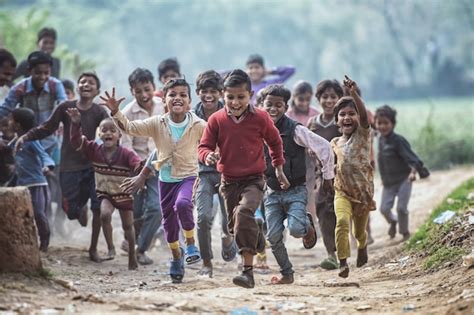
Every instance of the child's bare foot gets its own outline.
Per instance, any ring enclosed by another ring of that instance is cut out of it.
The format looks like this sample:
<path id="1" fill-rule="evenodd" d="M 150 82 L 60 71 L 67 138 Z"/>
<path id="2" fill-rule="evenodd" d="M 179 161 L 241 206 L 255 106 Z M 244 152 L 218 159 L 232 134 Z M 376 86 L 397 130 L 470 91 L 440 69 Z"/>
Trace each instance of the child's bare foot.
<path id="1" fill-rule="evenodd" d="M 105 260 L 112 260 L 114 259 L 116 254 L 115 247 L 114 247 L 110 249 L 109 248 L 107 255 L 102 259 Z"/>
<path id="2" fill-rule="evenodd" d="M 282 277 L 274 276 L 271 279 L 271 284 L 291 284 L 295 281 L 294 280 L 293 274 L 287 274 L 285 275 L 280 276 Z"/>
<path id="3" fill-rule="evenodd" d="M 138 264 L 136 258 L 131 258 L 133 259 L 129 259 L 128 268 L 130 270 L 137 270 L 138 268 Z"/>
<path id="4" fill-rule="evenodd" d="M 211 260 L 206 260 L 203 260 L 203 264 L 202 268 L 198 271 L 198 275 L 203 276 L 207 276 L 210 278 L 214 277 L 213 276 L 213 266 Z"/>
<path id="5" fill-rule="evenodd" d="M 89 250 L 89 257 L 91 261 L 93 261 L 97 263 L 101 263 L 102 262 L 102 258 L 98 255 L 97 251 L 94 250 L 94 251 Z"/>

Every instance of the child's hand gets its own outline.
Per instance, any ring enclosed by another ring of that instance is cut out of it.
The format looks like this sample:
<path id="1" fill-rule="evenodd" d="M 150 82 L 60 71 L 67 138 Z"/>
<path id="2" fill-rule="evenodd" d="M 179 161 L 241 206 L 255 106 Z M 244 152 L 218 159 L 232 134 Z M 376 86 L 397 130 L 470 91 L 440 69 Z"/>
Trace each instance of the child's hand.
<path id="1" fill-rule="evenodd" d="M 351 79 L 346 75 L 345 74 L 345 79 L 343 79 L 343 84 L 347 87 L 349 88 L 350 92 L 354 92 L 357 93 L 357 86 L 356 82 Z"/>
<path id="2" fill-rule="evenodd" d="M 45 175 L 51 175 L 55 174 L 50 170 L 50 168 L 46 166 L 42 168 L 42 173 Z"/>
<path id="3" fill-rule="evenodd" d="M 143 174 L 140 174 L 134 177 L 125 178 L 120 186 L 120 187 L 124 193 L 133 194 L 140 191 L 144 188 L 147 177 L 147 176 Z"/>
<path id="4" fill-rule="evenodd" d="M 416 180 L 416 173 L 411 172 L 409 175 L 408 179 L 412 182 Z"/>
<path id="5" fill-rule="evenodd" d="M 275 173 L 278 180 L 280 184 L 281 189 L 286 190 L 290 187 L 290 184 L 283 170 L 283 165 L 280 165 L 275 168 Z"/>
<path id="6" fill-rule="evenodd" d="M 68 108 L 66 111 L 66 112 L 70 118 L 72 123 L 75 124 L 80 124 L 81 120 L 81 115 L 78 109 L 76 108 Z"/>
<path id="7" fill-rule="evenodd" d="M 327 180 L 326 178 L 323 182 L 323 191 L 328 195 L 334 195 L 334 189 L 333 180 L 331 179 Z"/>
<path id="8" fill-rule="evenodd" d="M 115 86 L 112 90 L 112 95 L 111 97 L 107 91 L 105 91 L 105 93 L 106 97 L 100 96 L 100 99 L 104 101 L 104 103 L 100 103 L 100 105 L 104 105 L 108 107 L 111 111 L 112 116 L 113 115 L 118 112 L 120 104 L 125 100 L 125 97 L 121 97 L 118 101 L 115 97 Z"/>
<path id="9" fill-rule="evenodd" d="M 26 135 L 25 134 L 21 136 L 17 139 L 17 140 L 15 144 L 14 150 L 14 154 L 15 154 L 20 150 L 21 150 L 22 145 L 24 144 Z"/>
<path id="10" fill-rule="evenodd" d="M 220 154 L 217 152 L 210 152 L 206 157 L 205 163 L 208 167 L 209 166 L 215 165 L 220 158 Z"/>
<path id="11" fill-rule="evenodd" d="M 315 152 L 310 149 L 307 150 L 308 155 L 312 158 L 317 158 L 317 156 Z"/>

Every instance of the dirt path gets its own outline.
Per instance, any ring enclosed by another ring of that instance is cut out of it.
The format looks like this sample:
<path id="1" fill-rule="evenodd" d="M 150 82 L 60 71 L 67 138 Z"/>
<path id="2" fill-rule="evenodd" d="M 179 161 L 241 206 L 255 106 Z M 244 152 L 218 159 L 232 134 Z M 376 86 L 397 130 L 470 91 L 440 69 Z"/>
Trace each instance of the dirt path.
<path id="1" fill-rule="evenodd" d="M 54 240 L 49 254 L 43 258 L 44 264 L 51 272 L 54 278 L 63 280 L 66 287 L 72 285 L 72 290 L 38 277 L 26 277 L 22 275 L 0 275 L 0 310 L 10 310 L 25 311 L 42 309 L 44 314 L 53 314 L 57 311 L 93 313 L 100 312 L 128 313 L 132 312 L 160 311 L 168 313 L 199 312 L 228 313 L 237 310 L 246 315 L 252 312 L 299 312 L 341 314 L 356 312 L 394 314 L 410 311 L 414 313 L 444 313 L 453 306 L 446 302 L 466 289 L 473 289 L 474 282 L 473 271 L 459 266 L 433 273 L 422 272 L 413 257 L 402 257 L 400 238 L 390 242 L 386 233 L 388 225 L 377 211 L 371 214 L 375 243 L 369 247 L 369 265 L 359 270 L 353 265 L 355 258 L 351 258 L 351 274 L 347 281 L 337 278 L 337 271 L 324 271 L 317 265 L 326 255 L 321 240 L 313 250 L 303 250 L 300 240 L 289 238 L 287 242 L 291 260 L 295 269 L 295 284 L 286 286 L 270 286 L 270 277 L 279 271 L 271 251 L 267 250 L 271 269 L 269 274 L 256 274 L 256 288 L 249 290 L 236 287 L 230 281 L 237 271 L 237 261 L 225 265 L 220 256 L 219 248 L 214 248 L 215 260 L 214 279 L 197 277 L 198 266 L 187 268 L 184 283 L 179 285 L 171 284 L 167 275 L 169 252 L 158 245 L 150 254 L 156 264 L 131 272 L 126 269 L 126 256 L 120 255 L 115 260 L 98 264 L 88 261 L 86 249 L 89 236 L 87 229 L 76 228 L 76 224 L 68 224 L 70 240 L 65 243 Z M 429 180 L 415 182 L 410 207 L 410 224 L 412 232 L 424 221 L 431 209 L 458 185 L 474 175 L 474 167 L 434 172 Z M 122 238 L 116 217 L 115 241 L 118 246 Z M 380 189 L 376 189 L 376 200 L 380 201 Z M 334 287 L 343 284 L 359 286 Z M 216 226 L 215 245 L 218 243 Z"/>

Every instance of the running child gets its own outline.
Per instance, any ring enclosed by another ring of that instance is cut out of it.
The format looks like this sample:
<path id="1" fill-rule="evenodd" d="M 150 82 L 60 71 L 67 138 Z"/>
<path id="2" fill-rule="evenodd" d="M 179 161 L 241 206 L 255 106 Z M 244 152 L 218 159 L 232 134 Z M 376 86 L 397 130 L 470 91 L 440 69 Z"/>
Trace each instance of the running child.
<path id="1" fill-rule="evenodd" d="M 107 107 L 111 110 L 111 114 L 120 129 L 133 136 L 144 136 L 152 138 L 158 151 L 158 158 L 154 166 L 159 171 L 161 207 L 163 214 L 163 225 L 166 237 L 173 256 L 170 268 L 170 275 L 174 283 L 182 282 L 184 275 L 184 262 L 191 264 L 199 262 L 201 258 L 198 248 L 195 244 L 194 233 L 195 224 L 193 214 L 192 193 L 195 180 L 198 173 L 198 160 L 197 147 L 206 123 L 190 111 L 190 85 L 183 79 L 171 79 L 163 87 L 164 101 L 168 109 L 168 114 L 153 116 L 144 120 L 129 121 L 118 108 L 120 104 L 125 98 L 115 99 L 115 88 L 111 95 L 106 91 L 106 97 L 101 97 Z M 183 230 L 186 241 L 186 250 L 181 249 L 179 243 L 180 224 Z"/>
<path id="2" fill-rule="evenodd" d="M 234 236 L 240 253 L 243 257 L 243 268 L 241 274 L 233 278 L 233 284 L 247 288 L 253 288 L 255 284 L 253 274 L 253 258 L 256 253 L 263 251 L 265 244 L 265 238 L 255 219 L 255 212 L 262 202 L 265 183 L 263 176 L 266 166 L 264 156 L 264 142 L 269 147 L 269 151 L 276 174 L 282 189 L 287 189 L 290 185 L 283 171 L 284 160 L 282 142 L 279 133 L 267 112 L 250 105 L 250 99 L 253 95 L 250 77 L 243 71 L 238 69 L 230 72 L 224 80 L 224 92 L 225 108 L 215 113 L 210 117 L 199 147 L 199 160 L 209 166 L 217 163 L 217 169 L 221 174 L 221 180 L 220 191 L 225 202 L 229 223 L 229 232 Z"/>
<path id="3" fill-rule="evenodd" d="M 310 83 L 305 81 L 299 81 L 293 86 L 292 95 L 291 101 L 289 109 L 286 113 L 288 117 L 298 122 L 304 126 L 307 126 L 308 122 L 311 118 L 320 114 L 320 112 L 311 106 L 311 102 L 313 95 L 313 89 Z"/>
<path id="4" fill-rule="evenodd" d="M 137 260 L 135 252 L 135 235 L 133 223 L 133 200 L 131 195 L 123 192 L 120 186 L 125 178 L 139 171 L 141 166 L 141 159 L 135 152 L 119 145 L 120 132 L 111 118 L 106 118 L 100 123 L 98 136 L 103 143 L 99 145 L 93 140 L 89 140 L 81 133 L 81 114 L 77 108 L 68 108 L 67 113 L 71 119 L 70 140 L 73 147 L 83 152 L 86 158 L 92 162 L 95 171 L 96 189 L 97 195 L 100 202 L 100 217 L 104 235 L 108 248 L 108 256 L 112 259 L 115 255 L 115 248 L 113 242 L 112 226 L 111 222 L 114 209 L 118 209 L 120 214 L 123 229 L 129 244 L 128 254 L 129 252 L 128 269 L 131 270 L 137 269 Z M 97 248 L 91 248 L 90 252 L 97 252 Z M 97 244 L 97 239 L 91 243 Z"/>
<path id="5" fill-rule="evenodd" d="M 352 218 L 354 236 L 357 241 L 358 252 L 357 259 L 357 267 L 361 267 L 368 262 L 367 245 L 367 234 L 366 229 L 369 212 L 375 209 L 373 175 L 373 168 L 370 162 L 371 139 L 370 130 L 366 109 L 362 100 L 356 92 L 357 84 L 346 76 L 343 82 L 350 90 L 351 97 L 342 97 L 337 103 L 334 109 L 335 120 L 342 133 L 341 137 L 334 138 L 331 142 L 337 161 L 335 181 L 334 185 L 335 191 L 336 237 L 336 250 L 340 265 L 339 277 L 347 278 L 349 274 L 349 267 L 346 260 L 350 255 L 349 226 Z"/>

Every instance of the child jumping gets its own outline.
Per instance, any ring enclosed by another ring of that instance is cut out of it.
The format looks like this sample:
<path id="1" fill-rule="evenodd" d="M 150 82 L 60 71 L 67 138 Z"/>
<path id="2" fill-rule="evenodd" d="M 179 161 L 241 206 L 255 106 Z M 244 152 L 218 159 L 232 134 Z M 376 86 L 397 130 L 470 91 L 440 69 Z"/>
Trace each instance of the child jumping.
<path id="1" fill-rule="evenodd" d="M 322 172 L 326 184 L 324 188 L 329 191 L 333 191 L 332 182 L 334 175 L 334 159 L 331 147 L 328 141 L 313 133 L 305 127 L 285 115 L 288 108 L 288 101 L 291 95 L 290 91 L 281 85 L 270 85 L 263 90 L 263 107 L 269 114 L 282 137 L 285 161 L 283 168 L 290 185 L 289 189 L 283 191 L 279 184 L 267 150 L 265 149 L 267 165 L 265 173 L 268 185 L 265 196 L 265 214 L 267 226 L 267 238 L 271 245 L 272 251 L 280 267 L 282 278 L 272 278 L 272 284 L 291 284 L 294 280 L 293 276 L 294 272 L 284 242 L 283 233 L 285 229 L 284 220 L 287 219 L 287 225 L 290 235 L 297 238 L 303 238 L 303 244 L 305 248 L 310 249 L 316 244 L 316 233 L 311 214 L 306 211 L 307 196 L 306 181 L 306 149 L 313 151 L 322 164 Z"/>
<path id="2" fill-rule="evenodd" d="M 166 237 L 173 256 L 170 268 L 170 275 L 173 283 L 181 283 L 184 276 L 184 260 L 188 264 L 198 263 L 201 259 L 199 251 L 195 244 L 194 233 L 195 224 L 193 214 L 192 193 L 195 180 L 198 173 L 198 160 L 197 147 L 205 127 L 205 122 L 190 112 L 190 85 L 183 79 L 171 79 L 163 86 L 164 102 L 168 109 L 168 113 L 141 120 L 130 121 L 120 112 L 119 107 L 124 98 L 115 99 L 115 88 L 110 96 L 106 91 L 106 97 L 100 97 L 111 111 L 112 116 L 121 130 L 133 136 L 144 136 L 151 137 L 154 141 L 159 156 L 154 166 L 159 172 L 161 206 L 163 214 L 163 225 Z M 186 240 L 186 250 L 180 249 L 179 240 L 180 224 L 184 232 Z"/>
<path id="3" fill-rule="evenodd" d="M 199 147 L 199 160 L 207 165 L 213 165 L 217 163 L 217 169 L 222 175 L 220 190 L 225 202 L 229 223 L 229 232 L 233 234 L 239 249 L 239 253 L 243 256 L 243 269 L 241 274 L 233 278 L 233 284 L 247 288 L 253 288 L 255 284 L 253 274 L 253 256 L 264 249 L 265 243 L 263 232 L 258 226 L 254 216 L 256 210 L 262 202 L 265 183 L 263 177 L 266 166 L 264 156 L 264 141 L 269 148 L 269 152 L 277 179 L 283 189 L 287 189 L 290 185 L 283 171 L 284 160 L 282 142 L 278 131 L 268 113 L 249 104 L 252 94 L 250 77 L 242 70 L 238 69 L 230 72 L 226 77 L 224 83 L 224 92 L 225 108 L 215 113 L 210 117 Z"/>
<path id="4" fill-rule="evenodd" d="M 129 254 L 128 269 L 131 270 L 137 269 L 137 259 L 135 253 L 135 235 L 133 223 L 133 200 L 131 195 L 124 193 L 120 187 L 122 181 L 132 173 L 137 173 L 141 165 L 141 158 L 133 151 L 118 145 L 120 133 L 111 118 L 106 118 L 100 123 L 98 135 L 102 142 L 99 146 L 94 140 L 88 140 L 81 132 L 81 114 L 77 108 L 68 108 L 67 113 L 71 119 L 70 140 L 73 147 L 83 152 L 86 158 L 92 161 L 95 170 L 96 188 L 97 195 L 100 201 L 100 216 L 104 235 L 108 248 L 108 256 L 112 259 L 115 255 L 115 248 L 113 243 L 112 226 L 111 222 L 113 212 L 116 207 L 119 210 L 123 229 L 129 244 Z M 97 252 L 97 248 L 91 248 L 90 251 Z M 91 242 L 97 245 L 97 239 Z"/>
<path id="5" fill-rule="evenodd" d="M 423 162 L 419 158 L 412 150 L 407 140 L 402 136 L 394 132 L 396 121 L 396 110 L 387 105 L 384 105 L 376 110 L 375 117 L 376 128 L 380 135 L 378 149 L 378 164 L 383 186 L 382 197 L 380 208 L 382 214 L 390 225 L 388 233 L 391 239 L 395 237 L 398 223 L 398 232 L 403 235 L 403 240 L 407 240 L 410 236 L 409 227 L 409 220 L 408 203 L 410 198 L 412 186 L 412 182 L 416 180 L 417 171 L 422 179 L 429 176 L 429 171 L 423 166 Z M 397 217 L 392 213 L 392 209 L 396 196 L 397 198 Z"/>
<path id="6" fill-rule="evenodd" d="M 347 278 L 349 274 L 349 267 L 346 260 L 350 255 L 349 228 L 351 217 L 353 221 L 353 234 L 357 241 L 358 252 L 357 259 L 357 268 L 364 265 L 368 262 L 367 245 L 367 234 L 366 229 L 369 211 L 375 210 L 373 175 L 373 168 L 370 162 L 371 141 L 370 136 L 370 128 L 364 103 L 357 93 L 357 84 L 346 76 L 343 82 L 350 90 L 351 97 L 342 97 L 337 103 L 334 110 L 335 120 L 342 133 L 341 137 L 334 138 L 331 142 L 337 161 L 336 173 L 334 186 L 335 190 L 336 236 L 336 250 L 340 264 L 339 277 Z"/>

